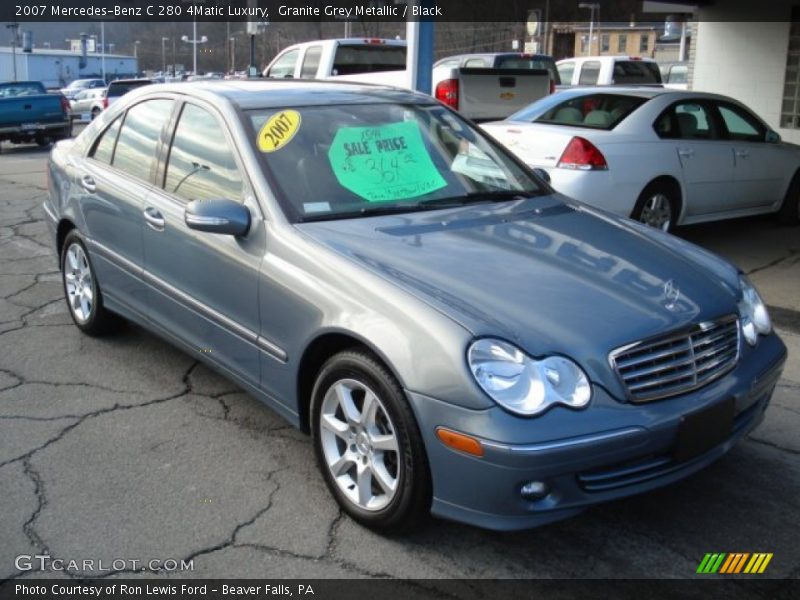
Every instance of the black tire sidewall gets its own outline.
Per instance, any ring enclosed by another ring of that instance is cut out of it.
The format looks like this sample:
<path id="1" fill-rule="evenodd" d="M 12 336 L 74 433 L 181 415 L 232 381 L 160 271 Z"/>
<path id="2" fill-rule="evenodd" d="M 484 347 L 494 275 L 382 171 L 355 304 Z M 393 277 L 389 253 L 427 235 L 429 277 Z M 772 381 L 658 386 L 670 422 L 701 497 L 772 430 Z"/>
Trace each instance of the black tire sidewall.
<path id="1" fill-rule="evenodd" d="M 362 524 L 377 529 L 391 529 L 410 525 L 424 516 L 420 512 L 429 509 L 430 476 L 424 446 L 412 411 L 400 387 L 388 371 L 373 357 L 366 352 L 346 351 L 336 355 L 326 362 L 318 376 L 313 389 L 310 416 L 314 450 L 319 467 L 327 486 L 345 512 Z M 355 379 L 365 384 L 379 397 L 392 423 L 401 453 L 402 462 L 397 492 L 388 506 L 378 511 L 367 511 L 355 505 L 342 493 L 332 475 L 326 462 L 320 439 L 320 414 L 324 395 L 333 383 L 344 378 Z"/>

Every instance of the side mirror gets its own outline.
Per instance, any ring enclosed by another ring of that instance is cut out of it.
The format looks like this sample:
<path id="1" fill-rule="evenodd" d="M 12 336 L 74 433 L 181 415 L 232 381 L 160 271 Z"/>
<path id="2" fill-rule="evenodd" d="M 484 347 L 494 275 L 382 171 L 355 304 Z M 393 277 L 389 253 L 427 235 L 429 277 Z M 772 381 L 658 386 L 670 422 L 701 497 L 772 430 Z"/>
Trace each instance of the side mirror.
<path id="1" fill-rule="evenodd" d="M 538 168 L 533 168 L 533 171 L 540 179 L 544 180 L 547 184 L 551 184 L 551 178 L 549 174 L 545 169 L 536 167 Z"/>
<path id="2" fill-rule="evenodd" d="M 765 136 L 765 141 L 768 143 L 777 143 L 781 142 L 781 136 L 776 132 L 770 129 L 767 132 Z"/>
<path id="3" fill-rule="evenodd" d="M 190 229 L 212 233 L 228 235 L 239 237 L 246 235 L 249 230 L 251 222 L 251 215 L 247 207 L 237 202 L 225 199 L 218 200 L 192 201 L 187 205 L 184 215 L 185 223 Z"/>

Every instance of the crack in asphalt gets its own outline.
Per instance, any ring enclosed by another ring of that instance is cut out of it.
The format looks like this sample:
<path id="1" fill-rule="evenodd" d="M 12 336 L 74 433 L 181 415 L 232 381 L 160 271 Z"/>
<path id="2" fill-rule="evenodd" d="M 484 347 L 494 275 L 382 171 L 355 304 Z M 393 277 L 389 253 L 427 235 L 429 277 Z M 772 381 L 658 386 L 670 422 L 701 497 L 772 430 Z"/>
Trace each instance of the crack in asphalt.
<path id="1" fill-rule="evenodd" d="M 770 447 L 780 451 L 795 455 L 800 455 L 800 451 L 795 449 L 787 448 L 773 442 L 760 438 L 750 435 L 746 438 L 752 442 Z"/>
<path id="2" fill-rule="evenodd" d="M 792 258 L 796 255 L 800 254 L 800 249 L 789 248 L 787 251 L 787 255 L 782 257 L 777 258 L 761 266 L 751 269 L 746 272 L 746 275 L 750 276 L 751 275 L 774 267 Z"/>
<path id="3" fill-rule="evenodd" d="M 200 363 L 195 361 L 186 372 L 183 377 L 184 389 L 177 393 L 161 398 L 156 398 L 139 404 L 127 405 L 121 405 L 116 402 L 113 406 L 89 412 L 77 418 L 75 422 L 65 427 L 57 434 L 39 446 L 16 458 L 7 460 L 0 464 L 0 468 L 10 464 L 28 459 L 38 452 L 59 441 L 71 431 L 85 422 L 90 419 L 113 412 L 143 408 L 177 399 L 192 393 L 192 387 L 188 379 L 192 370 Z"/>

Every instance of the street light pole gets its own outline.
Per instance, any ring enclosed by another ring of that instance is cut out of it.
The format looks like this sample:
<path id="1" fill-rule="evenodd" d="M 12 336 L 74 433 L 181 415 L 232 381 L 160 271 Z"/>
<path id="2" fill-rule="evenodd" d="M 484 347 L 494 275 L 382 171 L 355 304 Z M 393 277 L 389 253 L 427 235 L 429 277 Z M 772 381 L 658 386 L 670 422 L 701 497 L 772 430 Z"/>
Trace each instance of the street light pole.
<path id="1" fill-rule="evenodd" d="M 590 9 L 590 23 L 589 36 L 586 55 L 588 56 L 591 55 L 593 34 L 594 32 L 594 24 L 595 10 L 597 9 L 599 13 L 599 3 L 595 2 L 582 2 L 578 4 L 579 8 L 584 9 Z M 598 30 L 599 28 L 599 22 L 598 24 Z"/>
<path id="2" fill-rule="evenodd" d="M 161 39 L 162 51 L 162 73 L 166 73 L 166 55 L 165 42 L 169 40 L 171 38 L 166 37 L 162 37 Z"/>
<path id="3" fill-rule="evenodd" d="M 101 21 L 101 67 L 102 77 L 105 83 L 106 79 L 105 52 L 106 51 L 105 42 L 105 36 L 104 21 Z"/>
<path id="4" fill-rule="evenodd" d="M 231 72 L 235 74 L 236 58 L 236 37 L 231 36 L 229 41 L 231 46 Z"/>

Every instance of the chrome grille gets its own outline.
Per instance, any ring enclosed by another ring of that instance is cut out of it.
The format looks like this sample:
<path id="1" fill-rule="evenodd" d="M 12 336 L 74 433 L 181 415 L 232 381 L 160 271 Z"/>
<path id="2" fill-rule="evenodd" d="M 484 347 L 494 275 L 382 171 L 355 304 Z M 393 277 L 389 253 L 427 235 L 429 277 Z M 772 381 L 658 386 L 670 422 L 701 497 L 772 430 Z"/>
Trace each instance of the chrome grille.
<path id="1" fill-rule="evenodd" d="M 737 364 L 739 350 L 739 332 L 738 319 L 732 315 L 715 321 L 702 323 L 683 331 L 625 346 L 612 352 L 609 360 L 623 383 L 629 399 L 633 402 L 645 402 L 684 393 L 698 388 L 711 382 L 725 374 Z"/>

